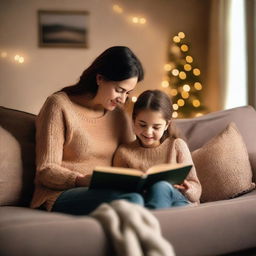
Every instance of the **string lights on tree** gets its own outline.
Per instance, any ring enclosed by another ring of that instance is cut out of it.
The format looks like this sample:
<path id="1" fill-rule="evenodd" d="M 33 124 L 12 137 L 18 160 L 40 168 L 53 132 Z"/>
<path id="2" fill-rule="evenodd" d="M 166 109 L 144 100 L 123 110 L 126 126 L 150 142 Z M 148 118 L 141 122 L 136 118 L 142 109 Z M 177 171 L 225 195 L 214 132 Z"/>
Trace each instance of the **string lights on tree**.
<path id="1" fill-rule="evenodd" d="M 201 71 L 196 65 L 193 58 L 190 53 L 190 45 L 185 39 L 186 36 L 184 32 L 180 32 L 173 37 L 170 47 L 168 56 L 169 62 L 165 64 L 164 69 L 166 72 L 166 78 L 162 82 L 162 87 L 169 89 L 169 93 L 172 98 L 173 102 L 173 118 L 189 118 L 197 116 L 203 115 L 207 110 L 203 103 L 202 98 L 202 91 L 203 87 L 200 78 Z"/>

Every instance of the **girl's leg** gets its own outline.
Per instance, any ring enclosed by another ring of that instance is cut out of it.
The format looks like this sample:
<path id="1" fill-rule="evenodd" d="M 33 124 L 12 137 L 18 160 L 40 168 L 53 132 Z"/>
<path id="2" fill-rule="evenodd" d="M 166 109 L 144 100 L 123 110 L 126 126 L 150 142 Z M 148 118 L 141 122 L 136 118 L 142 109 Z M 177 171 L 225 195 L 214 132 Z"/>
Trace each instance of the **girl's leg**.
<path id="1" fill-rule="evenodd" d="M 100 189 L 92 189 L 88 190 L 88 188 L 84 187 L 76 187 L 78 188 L 73 188 L 65 191 L 58 197 L 52 209 L 53 212 L 59 212 L 71 214 L 76 215 L 88 215 L 93 211 L 102 203 L 108 203 L 114 200 L 123 199 L 135 203 L 143 205 L 144 204 L 143 199 L 141 195 L 136 193 L 128 193 L 126 194 L 120 191 Z"/>
<path id="2" fill-rule="evenodd" d="M 169 183 L 165 181 L 159 181 L 151 186 L 146 192 L 144 197 L 145 201 L 145 206 L 150 209 L 157 209 L 173 207 L 179 206 L 183 206 L 189 204 L 189 202 L 186 198 L 180 191 L 176 189 Z"/>

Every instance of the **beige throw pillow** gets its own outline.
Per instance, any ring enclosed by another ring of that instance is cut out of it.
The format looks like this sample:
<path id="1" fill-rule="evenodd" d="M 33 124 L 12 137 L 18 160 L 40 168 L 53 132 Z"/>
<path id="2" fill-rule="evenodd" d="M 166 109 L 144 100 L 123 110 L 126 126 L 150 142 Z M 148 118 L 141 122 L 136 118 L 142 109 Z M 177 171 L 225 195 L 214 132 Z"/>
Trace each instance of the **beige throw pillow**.
<path id="1" fill-rule="evenodd" d="M 202 147 L 192 152 L 192 155 L 198 176 L 202 186 L 202 191 L 201 202 L 217 201 L 218 200 L 228 199 L 250 191 L 255 188 L 255 184 L 252 181 L 252 172 L 246 147 L 243 141 L 243 139 L 234 123 L 230 123 L 222 133 L 212 139 Z"/>
<path id="2" fill-rule="evenodd" d="M 10 133 L 0 126 L 0 206 L 7 205 L 16 205 L 20 199 L 22 188 L 22 167 L 21 150 L 20 146 L 18 142 Z"/>

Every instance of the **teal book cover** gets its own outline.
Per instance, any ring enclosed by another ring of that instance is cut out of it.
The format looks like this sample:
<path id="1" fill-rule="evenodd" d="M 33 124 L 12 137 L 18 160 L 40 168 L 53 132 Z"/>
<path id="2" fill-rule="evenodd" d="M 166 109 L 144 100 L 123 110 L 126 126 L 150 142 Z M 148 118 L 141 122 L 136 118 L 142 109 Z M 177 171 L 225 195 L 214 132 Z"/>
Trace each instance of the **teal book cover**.
<path id="1" fill-rule="evenodd" d="M 129 168 L 113 167 L 106 167 L 102 166 L 96 167 L 93 173 L 89 189 L 113 189 L 130 192 L 140 192 L 156 182 L 163 180 L 168 181 L 171 185 L 178 184 L 182 184 L 185 178 L 186 178 L 192 167 L 192 165 L 176 164 L 159 164 L 161 165 L 156 165 L 150 168 L 145 172 L 138 170 Z"/>

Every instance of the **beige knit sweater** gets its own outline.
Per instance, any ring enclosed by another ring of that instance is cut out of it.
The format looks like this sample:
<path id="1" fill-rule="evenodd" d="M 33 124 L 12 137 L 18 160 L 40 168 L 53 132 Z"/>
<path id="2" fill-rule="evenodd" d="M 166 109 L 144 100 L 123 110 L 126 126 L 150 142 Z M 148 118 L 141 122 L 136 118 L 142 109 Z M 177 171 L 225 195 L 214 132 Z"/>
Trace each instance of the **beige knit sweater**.
<path id="1" fill-rule="evenodd" d="M 36 119 L 36 165 L 37 169 L 35 181 L 35 189 L 31 205 L 32 208 L 36 208 L 44 204 L 48 210 L 50 210 L 58 196 L 65 190 L 75 187 L 75 181 L 78 174 L 91 174 L 94 167 L 97 165 L 111 166 L 114 154 L 119 144 L 131 141 L 134 139 L 128 117 L 120 108 L 105 113 L 102 117 L 93 119 L 86 116 L 92 111 L 71 101 L 65 92 L 60 92 L 49 96 Z"/>
<path id="2" fill-rule="evenodd" d="M 193 164 L 192 157 L 187 145 L 184 140 L 180 139 L 167 138 L 164 142 L 157 147 L 153 148 L 146 148 L 141 146 L 137 140 L 127 144 L 121 145 L 116 152 L 114 159 L 114 166 L 123 167 L 133 168 L 142 170 L 146 170 L 150 167 L 157 164 L 166 163 L 182 163 Z M 200 198 L 202 190 L 194 165 L 191 170 L 186 179 L 189 183 L 191 187 L 184 193 L 188 200 L 192 202 L 199 203 Z"/>

